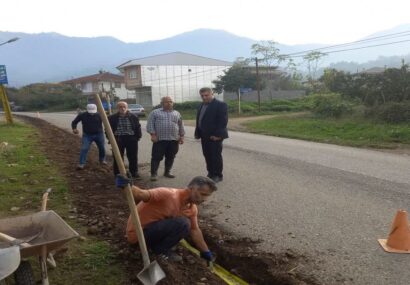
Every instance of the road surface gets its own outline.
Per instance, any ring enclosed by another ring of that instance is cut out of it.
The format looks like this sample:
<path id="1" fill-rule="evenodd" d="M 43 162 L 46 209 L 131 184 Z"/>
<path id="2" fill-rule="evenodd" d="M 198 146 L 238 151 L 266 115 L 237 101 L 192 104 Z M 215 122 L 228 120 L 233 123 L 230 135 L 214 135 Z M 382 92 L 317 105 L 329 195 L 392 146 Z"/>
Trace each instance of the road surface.
<path id="1" fill-rule="evenodd" d="M 399 255 L 385 253 L 378 244 L 377 238 L 387 238 L 396 209 L 410 210 L 410 156 L 361 149 L 230 131 L 230 138 L 224 142 L 224 181 L 218 185 L 219 189 L 202 210 L 220 225 L 236 235 L 260 240 L 259 249 L 275 253 L 290 250 L 307 257 L 307 262 L 295 269 L 309 271 L 324 284 L 410 284 L 410 254 Z M 178 187 L 186 185 L 193 176 L 206 174 L 205 164 L 201 152 L 200 143 L 193 138 L 193 127 L 187 127 L 186 141 L 176 158 L 174 169 L 175 179 L 160 178 L 157 185 Z M 40 113 L 41 118 L 70 131 L 70 125 L 75 113 Z M 139 149 L 139 163 L 149 163 L 151 144 L 144 127 L 143 137 Z M 149 167 L 144 167 L 142 176 L 149 177 Z M 27 115 L 38 116 L 34 113 Z"/>

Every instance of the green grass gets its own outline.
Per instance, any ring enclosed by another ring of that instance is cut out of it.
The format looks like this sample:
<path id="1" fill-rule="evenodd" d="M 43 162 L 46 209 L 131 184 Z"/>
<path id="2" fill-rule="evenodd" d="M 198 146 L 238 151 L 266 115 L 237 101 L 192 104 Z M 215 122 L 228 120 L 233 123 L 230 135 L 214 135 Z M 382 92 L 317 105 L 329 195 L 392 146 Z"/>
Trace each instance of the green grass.
<path id="1" fill-rule="evenodd" d="M 270 135 L 307 140 L 321 142 L 360 147 L 389 148 L 395 148 L 401 143 L 410 147 L 410 126 L 407 124 L 397 124 L 375 123 L 361 118 L 355 117 L 339 119 L 320 119 L 309 116 L 285 116 L 277 117 L 265 120 L 250 122 L 246 124 L 250 131 Z"/>
<path id="2" fill-rule="evenodd" d="M 298 111 L 305 110 L 307 105 L 307 100 L 302 98 L 300 99 L 294 99 L 290 100 L 278 99 L 267 102 L 261 102 L 261 109 L 259 112 L 259 107 L 257 102 L 249 102 L 241 101 L 241 114 L 238 114 L 238 104 L 235 100 L 227 102 L 228 106 L 228 112 L 230 118 L 244 117 L 252 116 L 271 115 L 276 114 L 282 112 L 293 112 Z M 192 120 L 196 119 L 197 108 L 201 102 L 189 102 L 179 103 L 175 105 L 175 109 L 180 112 L 184 120 Z"/>
<path id="3" fill-rule="evenodd" d="M 67 183 L 56 167 L 38 149 L 39 138 L 35 129 L 23 124 L 17 123 L 10 125 L 0 122 L 0 218 L 27 214 L 39 211 L 43 192 L 48 188 L 52 188 L 47 207 L 53 210 L 63 217 L 69 216 L 69 208 L 71 201 Z M 87 237 L 84 241 L 74 240 L 68 243 L 69 249 L 67 253 L 57 260 L 57 268 L 49 271 L 50 284 L 124 284 L 124 271 L 123 266 L 115 262 L 115 256 L 106 242 Z M 80 234 L 85 235 L 86 230 L 71 220 L 65 220 Z M 34 269 L 38 269 L 38 261 L 32 257 L 32 265 Z M 40 279 L 38 270 L 35 270 L 36 278 Z M 13 206 L 20 209 L 16 211 L 12 211 Z"/>

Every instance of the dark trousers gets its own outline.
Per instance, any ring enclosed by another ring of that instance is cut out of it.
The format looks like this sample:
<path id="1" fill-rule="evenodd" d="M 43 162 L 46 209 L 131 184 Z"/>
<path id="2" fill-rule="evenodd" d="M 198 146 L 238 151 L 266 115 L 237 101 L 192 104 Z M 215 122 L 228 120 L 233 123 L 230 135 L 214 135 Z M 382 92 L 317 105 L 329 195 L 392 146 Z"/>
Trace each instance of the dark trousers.
<path id="1" fill-rule="evenodd" d="M 202 149 L 204 157 L 205 157 L 206 165 L 208 173 L 208 177 L 213 177 L 217 176 L 222 178 L 223 176 L 222 172 L 223 170 L 222 146 L 222 140 L 218 141 L 210 141 L 212 140 L 202 138 L 201 141 Z"/>
<path id="2" fill-rule="evenodd" d="M 120 153 L 121 153 L 121 157 L 124 158 L 124 152 L 126 152 L 127 157 L 129 164 L 129 170 L 133 178 L 134 177 L 138 174 L 138 141 L 136 137 L 132 136 L 115 136 L 116 139 Z M 114 157 L 114 165 L 113 163 L 114 175 L 120 174 L 119 173 L 119 171 L 117 163 Z"/>
<path id="3" fill-rule="evenodd" d="M 167 253 L 171 248 L 178 244 L 181 239 L 185 238 L 189 235 L 190 231 L 191 224 L 189 219 L 185 217 L 178 217 L 176 218 L 172 218 L 166 219 L 151 223 L 145 226 L 143 231 L 146 242 L 148 248 L 151 249 L 154 253 L 159 254 Z"/>
<path id="4" fill-rule="evenodd" d="M 175 156 L 178 152 L 179 148 L 179 142 L 177 141 L 168 141 L 162 140 L 164 141 L 159 141 L 155 143 L 154 142 L 152 147 L 151 168 L 151 174 L 156 175 L 159 167 L 160 161 L 163 161 L 162 160 L 165 155 L 165 173 L 169 173 L 173 165 Z"/>

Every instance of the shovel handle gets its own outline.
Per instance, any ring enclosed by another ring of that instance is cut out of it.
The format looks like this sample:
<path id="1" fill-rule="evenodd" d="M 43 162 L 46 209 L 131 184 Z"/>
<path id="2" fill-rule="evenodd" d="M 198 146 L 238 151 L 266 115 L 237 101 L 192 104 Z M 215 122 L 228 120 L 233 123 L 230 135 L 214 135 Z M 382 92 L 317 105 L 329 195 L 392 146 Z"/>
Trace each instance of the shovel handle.
<path id="1" fill-rule="evenodd" d="M 13 244 L 18 245 L 23 248 L 28 247 L 31 245 L 25 242 L 21 242 L 21 240 L 17 239 L 6 234 L 0 232 L 0 240 L 12 243 Z"/>
<path id="2" fill-rule="evenodd" d="M 124 187 L 126 197 L 131 214 L 131 218 L 136 231 L 143 260 L 144 268 L 149 267 L 150 263 L 148 252 L 140 220 L 137 211 L 130 184 L 129 183 L 125 189 Z M 120 174 L 126 177 L 126 169 L 117 144 L 113 133 L 106 114 L 102 105 L 101 99 L 97 93 L 95 95 L 98 111 L 102 119 L 103 124 L 110 143 L 113 151 L 114 157 L 117 163 Z"/>

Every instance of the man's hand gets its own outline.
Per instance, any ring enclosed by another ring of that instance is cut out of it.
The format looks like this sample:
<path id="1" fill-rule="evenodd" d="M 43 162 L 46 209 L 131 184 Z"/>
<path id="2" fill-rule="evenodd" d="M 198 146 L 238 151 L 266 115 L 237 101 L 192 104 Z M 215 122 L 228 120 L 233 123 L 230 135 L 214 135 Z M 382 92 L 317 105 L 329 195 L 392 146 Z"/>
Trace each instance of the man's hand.
<path id="1" fill-rule="evenodd" d="M 151 134 L 151 141 L 154 143 L 158 142 L 158 138 L 156 134 Z"/>
<path id="2" fill-rule="evenodd" d="M 210 136 L 210 140 L 215 141 L 219 141 L 223 139 L 220 137 L 214 136 Z"/>
<path id="3" fill-rule="evenodd" d="M 184 137 L 180 137 L 179 140 L 179 144 L 181 144 L 181 146 L 184 142 Z"/>
<path id="4" fill-rule="evenodd" d="M 79 133 L 78 129 L 74 129 L 72 130 L 74 134 L 79 134 Z"/>
<path id="5" fill-rule="evenodd" d="M 206 260 L 208 265 L 209 266 L 211 262 L 214 262 L 215 261 L 215 257 L 213 256 L 212 252 L 208 250 L 209 251 L 205 251 L 200 253 L 200 257 Z"/>
<path id="6" fill-rule="evenodd" d="M 116 177 L 115 182 L 116 187 L 119 188 L 124 189 L 126 186 L 131 184 L 131 180 L 127 177 L 121 176 L 123 175 L 118 174 Z"/>

